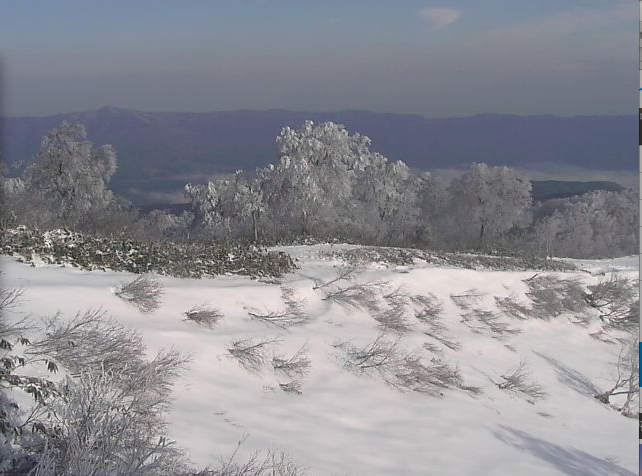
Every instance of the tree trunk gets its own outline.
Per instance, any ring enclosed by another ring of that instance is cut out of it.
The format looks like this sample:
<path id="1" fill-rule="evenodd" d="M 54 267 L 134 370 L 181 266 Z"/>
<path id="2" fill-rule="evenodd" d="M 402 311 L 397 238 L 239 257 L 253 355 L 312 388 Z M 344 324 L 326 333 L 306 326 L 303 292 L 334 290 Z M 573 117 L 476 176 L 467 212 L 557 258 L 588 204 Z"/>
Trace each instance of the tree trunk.
<path id="1" fill-rule="evenodd" d="M 308 215 L 306 210 L 303 210 L 302 213 L 302 235 L 304 236 L 308 235 L 307 222 Z"/>
<path id="2" fill-rule="evenodd" d="M 252 218 L 252 223 L 254 239 L 254 242 L 258 242 L 258 233 L 257 218 L 258 212 L 254 210 L 251 214 Z"/>
<path id="3" fill-rule="evenodd" d="M 480 228 L 479 238 L 478 249 L 481 250 L 483 242 L 483 238 L 485 229 L 485 224 L 483 221 Z"/>

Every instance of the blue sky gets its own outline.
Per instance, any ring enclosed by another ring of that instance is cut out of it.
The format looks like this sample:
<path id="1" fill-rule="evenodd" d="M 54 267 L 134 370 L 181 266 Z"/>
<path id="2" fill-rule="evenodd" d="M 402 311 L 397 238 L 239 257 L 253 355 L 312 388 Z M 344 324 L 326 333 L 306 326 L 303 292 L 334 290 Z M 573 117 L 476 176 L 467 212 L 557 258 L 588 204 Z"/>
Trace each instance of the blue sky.
<path id="1" fill-rule="evenodd" d="M 3 115 L 37 115 L 93 109 L 107 105 L 153 111 L 200 111 L 277 108 L 322 111 L 349 109 L 415 113 L 433 117 L 460 116 L 487 112 L 562 115 L 634 113 L 637 104 L 638 62 L 638 3 L 631 0 L 492 0 L 428 1 L 340 0 L 310 1 L 250 0 L 172 1 L 150 0 L 98 2 L 32 0 L 27 2 L 4 2 L 0 8 L 0 73 Z"/>

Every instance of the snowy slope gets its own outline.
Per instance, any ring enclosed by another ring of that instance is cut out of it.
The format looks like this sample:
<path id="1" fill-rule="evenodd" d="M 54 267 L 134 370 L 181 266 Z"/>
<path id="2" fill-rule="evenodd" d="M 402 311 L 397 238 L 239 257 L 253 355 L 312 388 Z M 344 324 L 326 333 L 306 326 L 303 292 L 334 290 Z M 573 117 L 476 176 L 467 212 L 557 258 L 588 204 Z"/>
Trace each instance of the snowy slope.
<path id="1" fill-rule="evenodd" d="M 271 309 L 283 308 L 279 285 L 238 277 L 195 280 L 160 278 L 165 287 L 163 305 L 148 316 L 112 294 L 116 283 L 133 278 L 128 274 L 43 266 L 31 267 L 2 256 L 3 285 L 26 290 L 21 313 L 48 317 L 58 310 L 65 316 L 102 305 L 116 320 L 140 330 L 151 353 L 170 346 L 192 355 L 193 361 L 176 388 L 171 434 L 198 464 L 212 464 L 231 453 L 242 436 L 249 435 L 240 452 L 247 455 L 258 449 L 277 448 L 286 452 L 316 475 L 427 475 L 620 476 L 637 474 L 637 423 L 593 399 L 592 390 L 608 387 L 619 347 L 590 337 L 598 323 L 585 328 L 562 316 L 552 321 L 504 319 L 521 333 L 498 339 L 486 332 L 476 333 L 462 322 L 462 311 L 450 297 L 472 289 L 485 294 L 476 305 L 496 312 L 494 297 L 516 296 L 526 303 L 524 280 L 535 272 L 503 272 L 437 267 L 419 263 L 403 268 L 372 265 L 355 279 L 359 282 L 384 280 L 413 294 L 434 293 L 444 306 L 443 319 L 450 337 L 461 344 L 461 350 L 444 348 L 438 357 L 462 370 L 465 384 L 482 388 L 479 396 L 459 389 L 444 390 L 441 398 L 393 389 L 375 376 L 357 376 L 342 368 L 339 350 L 332 345 L 349 340 L 357 346 L 371 342 L 381 331 L 366 310 L 349 310 L 323 299 L 312 278 L 327 281 L 335 277 L 339 263 L 319 256 L 326 245 L 286 248 L 297 259 L 300 269 L 283 278 L 305 301 L 309 323 L 284 330 L 250 318 L 243 306 Z M 234 338 L 277 336 L 276 353 L 291 354 L 307 342 L 312 371 L 302 379 L 302 395 L 284 393 L 278 386 L 288 380 L 276 374 L 268 364 L 260 374 L 248 373 L 226 351 Z M 549 396 L 532 404 L 520 396 L 500 390 L 493 382 L 516 365 L 525 358 L 534 380 L 543 387 Z M 225 318 L 211 330 L 185 321 L 182 312 L 205 301 L 221 309 Z M 410 332 L 400 337 L 405 349 L 423 351 L 428 359 L 434 356 L 422 344 L 440 344 L 424 334 L 425 326 L 415 319 Z M 617 263 L 582 261 L 587 270 L 618 268 L 622 273 L 636 279 L 638 271 L 634 259 Z M 599 278 L 585 272 L 567 273 L 592 284 Z"/>

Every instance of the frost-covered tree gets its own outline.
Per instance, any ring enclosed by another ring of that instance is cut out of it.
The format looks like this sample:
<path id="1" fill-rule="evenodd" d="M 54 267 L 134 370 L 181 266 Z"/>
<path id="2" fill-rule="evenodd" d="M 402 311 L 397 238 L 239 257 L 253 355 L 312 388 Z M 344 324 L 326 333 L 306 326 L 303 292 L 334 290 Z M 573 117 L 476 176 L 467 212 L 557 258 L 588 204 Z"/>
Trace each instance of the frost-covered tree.
<path id="1" fill-rule="evenodd" d="M 24 195 L 24 183 L 22 179 L 7 176 L 8 168 L 5 163 L 0 162 L 0 226 L 9 226 L 15 223 L 17 216 L 19 199 Z"/>
<path id="2" fill-rule="evenodd" d="M 264 209 L 260 187 L 257 181 L 250 181 L 246 174 L 239 170 L 233 175 L 232 179 L 221 179 L 209 182 L 204 185 L 196 185 L 188 184 L 185 188 L 186 197 L 190 200 L 195 212 L 197 222 L 202 224 L 216 236 L 225 238 L 243 236 L 247 235 L 246 230 L 251 230 L 251 236 L 256 242 L 259 238 L 259 222 L 261 214 Z"/>
<path id="3" fill-rule="evenodd" d="M 447 208 L 449 198 L 448 193 L 448 182 L 440 177 L 436 177 L 428 173 L 424 173 L 420 175 L 420 186 L 418 192 L 418 203 L 420 210 L 420 222 L 421 230 L 420 243 L 427 243 L 433 246 L 441 247 L 440 236 L 440 222 L 444 222 L 444 212 Z"/>
<path id="4" fill-rule="evenodd" d="M 537 219 L 533 227 L 533 235 L 538 252 L 547 256 L 560 256 L 580 258 L 599 257 L 611 257 L 638 253 L 639 227 L 638 193 L 632 189 L 619 192 L 597 191 L 568 199 L 555 201 L 553 210 Z"/>
<path id="5" fill-rule="evenodd" d="M 420 227 L 418 221 L 420 216 L 419 201 L 419 192 L 424 180 L 410 170 L 406 164 L 401 161 L 392 162 L 380 154 L 374 152 L 362 162 L 362 168 L 357 173 L 355 188 L 355 198 L 359 201 L 364 212 L 364 218 L 363 225 L 369 224 L 374 227 L 374 243 L 386 245 L 416 243 Z"/>
<path id="6" fill-rule="evenodd" d="M 359 134 L 350 135 L 344 126 L 328 122 L 315 125 L 312 121 L 306 121 L 300 129 L 285 127 L 277 138 L 280 159 L 277 165 L 263 171 L 263 179 L 262 187 L 265 199 L 276 222 L 297 234 L 322 236 L 341 228 L 351 221 L 346 217 L 354 207 L 351 197 L 355 170 L 363 167 L 371 154 L 369 150 L 370 140 L 366 137 Z"/>
<path id="7" fill-rule="evenodd" d="M 26 191 L 41 199 L 43 206 L 49 208 L 62 225 L 71 226 L 78 224 L 89 210 L 104 208 L 112 201 L 114 195 L 107 189 L 107 184 L 117 168 L 116 152 L 110 144 L 95 148 L 91 142 L 86 140 L 87 134 L 83 125 L 63 123 L 60 127 L 53 129 L 43 139 L 34 163 L 25 172 Z"/>
<path id="8" fill-rule="evenodd" d="M 494 167 L 481 163 L 473 163 L 470 169 L 460 177 L 453 180 L 449 188 L 450 201 L 448 209 L 448 214 L 451 220 L 452 231 L 463 246 L 475 246 L 480 248 L 502 237 L 514 227 L 526 225 L 528 221 L 528 213 L 531 202 L 531 183 L 509 167 Z"/>
<path id="9" fill-rule="evenodd" d="M 402 162 L 392 162 L 380 154 L 370 150 L 371 140 L 360 133 L 350 134 L 343 125 L 326 122 L 319 125 L 307 120 L 300 129 L 284 128 L 277 138 L 280 159 L 277 164 L 261 171 L 261 185 L 267 210 L 274 225 L 295 235 L 313 235 L 320 238 L 347 238 L 369 243 L 394 244 L 412 241 L 418 228 L 417 221 L 419 214 L 417 192 L 421 180 Z"/>

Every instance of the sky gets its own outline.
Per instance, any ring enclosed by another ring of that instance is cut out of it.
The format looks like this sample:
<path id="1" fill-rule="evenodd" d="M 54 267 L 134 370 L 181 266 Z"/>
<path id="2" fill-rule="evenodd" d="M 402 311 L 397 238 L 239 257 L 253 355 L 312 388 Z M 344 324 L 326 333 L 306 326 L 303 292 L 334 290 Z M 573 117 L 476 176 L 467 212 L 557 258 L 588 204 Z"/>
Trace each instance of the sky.
<path id="1" fill-rule="evenodd" d="M 596 114 L 634 114 L 638 104 L 638 2 L 630 0 L 445 0 L 441 1 L 393 0 L 200 0 L 184 1 L 150 0 L 97 2 L 31 0 L 27 2 L 3 2 L 0 8 L 0 115 L 43 115 L 89 110 L 110 106 L 149 111 L 187 111 L 198 112 L 247 109 L 286 109 L 298 111 L 330 111 L 360 109 L 382 112 L 413 113 L 431 117 L 465 116 L 484 113 L 579 115 Z"/>

